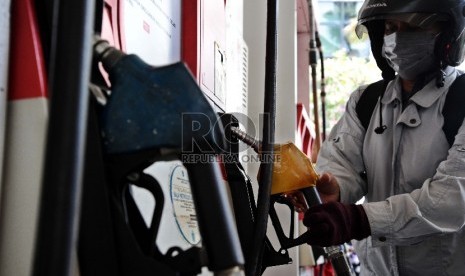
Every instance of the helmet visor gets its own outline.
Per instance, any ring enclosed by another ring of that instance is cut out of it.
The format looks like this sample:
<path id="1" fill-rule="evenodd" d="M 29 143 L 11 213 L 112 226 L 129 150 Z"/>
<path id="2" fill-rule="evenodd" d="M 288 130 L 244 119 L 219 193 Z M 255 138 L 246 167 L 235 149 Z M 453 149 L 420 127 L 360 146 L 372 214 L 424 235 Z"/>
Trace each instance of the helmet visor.
<path id="1" fill-rule="evenodd" d="M 426 30 L 434 26 L 437 22 L 442 21 L 447 21 L 448 17 L 442 14 L 422 13 L 394 13 L 392 14 L 385 14 L 373 16 L 365 18 L 359 19 L 358 23 L 355 29 L 356 35 L 360 38 L 362 38 L 364 33 L 368 33 L 365 23 L 375 20 L 396 20 L 401 21 L 407 23 L 412 26 L 418 27 Z"/>

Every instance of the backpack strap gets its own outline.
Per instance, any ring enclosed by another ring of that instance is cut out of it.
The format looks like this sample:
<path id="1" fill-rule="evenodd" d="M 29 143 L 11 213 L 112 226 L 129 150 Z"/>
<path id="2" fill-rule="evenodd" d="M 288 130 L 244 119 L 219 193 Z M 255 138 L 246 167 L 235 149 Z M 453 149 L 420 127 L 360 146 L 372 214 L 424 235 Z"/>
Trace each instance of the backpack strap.
<path id="1" fill-rule="evenodd" d="M 380 80 L 369 85 L 366 88 L 362 93 L 356 105 L 356 110 L 357 116 L 365 130 L 367 129 L 375 107 L 378 101 L 378 98 L 383 94 L 386 87 L 387 82 L 384 82 L 384 80 Z"/>
<path id="2" fill-rule="evenodd" d="M 445 134 L 450 147 L 454 144 L 455 136 L 458 132 L 458 130 L 462 124 L 465 117 L 465 74 L 463 74 L 457 78 L 450 87 L 446 97 L 442 112 L 444 119 L 444 123 L 442 128 Z"/>

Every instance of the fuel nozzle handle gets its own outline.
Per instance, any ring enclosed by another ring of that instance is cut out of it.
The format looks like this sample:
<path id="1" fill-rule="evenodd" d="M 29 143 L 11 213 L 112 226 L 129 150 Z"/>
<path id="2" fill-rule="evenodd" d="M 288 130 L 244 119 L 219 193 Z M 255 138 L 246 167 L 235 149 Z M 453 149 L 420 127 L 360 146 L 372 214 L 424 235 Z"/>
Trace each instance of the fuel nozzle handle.
<path id="1" fill-rule="evenodd" d="M 352 271 L 345 255 L 341 249 L 341 246 L 337 245 L 338 246 L 331 246 L 323 248 L 325 252 L 330 260 L 338 276 L 352 276 Z M 309 207 L 312 206 L 322 204 L 322 201 L 316 187 L 313 183 L 312 185 L 303 185 L 306 186 L 298 189 L 302 192 Z M 231 131 L 237 138 L 253 148 L 257 153 L 259 152 L 260 142 L 243 131 L 236 127 L 231 127 Z M 306 236 L 311 233 L 307 232 L 300 237 L 289 243 L 288 245 L 294 244 L 294 246 L 305 243 Z M 319 177 L 315 174 L 310 173 L 309 178 Z M 306 168 L 313 170 L 312 166 Z M 277 189 L 283 190 L 279 188 Z M 273 186 L 272 189 L 273 192 Z"/>
<path id="2" fill-rule="evenodd" d="M 344 253 L 341 249 L 340 244 L 335 246 L 329 246 L 323 248 L 325 252 L 330 260 L 338 276 L 349 276 L 353 275 L 352 270 Z M 311 186 L 301 190 L 306 200 L 309 207 L 312 206 L 322 204 L 322 201 L 317 190 L 316 186 Z"/>
<path id="3" fill-rule="evenodd" d="M 209 269 L 219 275 L 232 275 L 236 272 L 241 272 L 245 262 L 233 216 L 216 155 L 224 150 L 224 134 L 222 124 L 216 112 L 190 72 L 183 62 L 156 67 L 152 66 L 134 54 L 126 54 L 112 46 L 105 40 L 95 37 L 94 46 L 94 60 L 102 63 L 108 74 L 111 85 L 111 94 L 99 113 L 99 119 L 103 150 L 106 156 L 118 156 L 142 153 L 147 155 L 141 162 L 141 167 L 159 160 L 178 158 L 183 161 L 189 175 L 190 185 L 202 241 L 202 246 L 206 249 Z M 206 132 L 193 130 L 193 122 L 199 123 Z M 198 155 L 207 157 L 196 163 Z M 137 166 L 128 162 L 128 166 Z M 214 122 L 214 126 L 209 125 Z"/>

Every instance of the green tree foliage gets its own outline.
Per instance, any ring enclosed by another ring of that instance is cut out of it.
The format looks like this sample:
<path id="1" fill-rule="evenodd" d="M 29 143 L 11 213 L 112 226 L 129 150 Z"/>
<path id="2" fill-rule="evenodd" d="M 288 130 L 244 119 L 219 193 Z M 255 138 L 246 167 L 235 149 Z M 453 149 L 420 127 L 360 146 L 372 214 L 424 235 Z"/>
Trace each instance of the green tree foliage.
<path id="1" fill-rule="evenodd" d="M 358 86 L 376 81 L 381 79 L 381 72 L 372 58 L 368 60 L 367 59 L 353 56 L 348 56 L 345 51 L 340 51 L 335 54 L 333 58 L 329 58 L 325 59 L 324 68 L 325 66 L 325 89 L 326 95 L 325 99 L 326 109 L 326 133 L 328 133 L 342 115 L 345 109 L 346 103 L 350 95 Z M 320 72 L 319 67 L 317 72 Z"/>

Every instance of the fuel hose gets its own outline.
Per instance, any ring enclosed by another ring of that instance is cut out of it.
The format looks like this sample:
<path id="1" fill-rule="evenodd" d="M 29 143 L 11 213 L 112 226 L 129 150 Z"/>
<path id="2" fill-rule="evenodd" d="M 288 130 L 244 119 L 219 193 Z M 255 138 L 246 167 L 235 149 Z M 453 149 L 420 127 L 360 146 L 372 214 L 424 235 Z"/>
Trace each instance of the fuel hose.
<path id="1" fill-rule="evenodd" d="M 273 164 L 272 159 L 274 151 L 273 148 L 275 132 L 276 102 L 276 76 L 277 54 L 277 0 L 267 0 L 267 7 L 266 48 L 265 71 L 264 120 L 263 122 L 262 137 L 261 172 L 259 179 L 259 186 L 257 198 L 257 210 L 255 223 L 253 244 L 252 248 L 253 252 L 250 256 L 253 259 L 249 260 L 250 270 L 246 271 L 248 276 L 260 275 L 262 271 L 262 262 L 270 205 L 270 197 L 272 176 Z"/>

